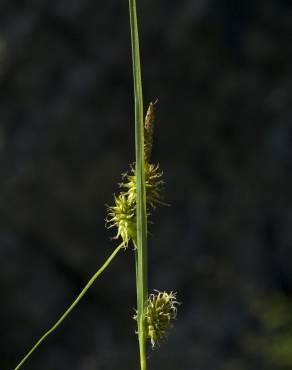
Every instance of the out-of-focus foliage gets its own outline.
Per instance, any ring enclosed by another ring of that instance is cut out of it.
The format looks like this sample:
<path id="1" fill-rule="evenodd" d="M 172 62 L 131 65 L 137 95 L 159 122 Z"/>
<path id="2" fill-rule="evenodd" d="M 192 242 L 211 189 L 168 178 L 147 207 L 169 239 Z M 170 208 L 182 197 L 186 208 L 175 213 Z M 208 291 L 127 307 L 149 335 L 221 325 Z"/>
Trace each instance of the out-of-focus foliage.
<path id="1" fill-rule="evenodd" d="M 249 335 L 247 343 L 249 350 L 261 353 L 267 363 L 272 364 L 279 369 L 292 369 L 292 299 L 280 294 L 275 294 L 263 299 L 256 299 L 252 307 L 254 315 L 259 324 L 259 333 L 253 335 Z"/>

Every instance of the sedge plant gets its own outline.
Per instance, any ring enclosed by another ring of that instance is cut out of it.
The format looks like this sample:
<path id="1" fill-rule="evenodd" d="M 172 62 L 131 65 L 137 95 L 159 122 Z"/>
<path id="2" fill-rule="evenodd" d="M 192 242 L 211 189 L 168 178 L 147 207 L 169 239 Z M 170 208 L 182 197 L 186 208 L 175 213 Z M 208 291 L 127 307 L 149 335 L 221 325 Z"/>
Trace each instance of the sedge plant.
<path id="1" fill-rule="evenodd" d="M 137 311 L 133 318 L 137 321 L 137 329 L 141 370 L 147 370 L 146 349 L 146 342 L 149 341 L 153 349 L 159 341 L 166 336 L 171 324 L 172 320 L 176 318 L 177 306 L 176 293 L 155 290 L 152 294 L 148 295 L 147 258 L 147 222 L 148 218 L 157 205 L 162 204 L 161 192 L 163 183 L 159 165 L 150 162 L 152 146 L 155 103 L 150 102 L 144 122 L 142 85 L 140 62 L 139 40 L 136 5 L 136 0 L 129 0 L 129 8 L 133 71 L 134 93 L 135 127 L 135 163 L 131 164 L 128 172 L 122 175 L 122 181 L 119 185 L 120 193 L 114 196 L 114 206 L 107 206 L 106 227 L 116 229 L 115 239 L 120 241 L 110 256 L 91 278 L 73 302 L 50 329 L 44 333 L 41 337 L 16 366 L 13 370 L 19 370 L 47 337 L 55 331 L 77 305 L 95 281 L 104 271 L 121 250 L 126 250 L 129 244 L 132 244 L 135 261 L 136 276 Z"/>

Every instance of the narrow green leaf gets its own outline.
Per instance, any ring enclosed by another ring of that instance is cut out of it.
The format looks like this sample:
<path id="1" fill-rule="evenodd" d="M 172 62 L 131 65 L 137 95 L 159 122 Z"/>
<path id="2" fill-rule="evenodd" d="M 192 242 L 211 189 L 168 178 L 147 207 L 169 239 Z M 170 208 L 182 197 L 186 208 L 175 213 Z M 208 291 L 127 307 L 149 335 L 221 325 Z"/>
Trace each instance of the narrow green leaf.
<path id="1" fill-rule="evenodd" d="M 104 263 L 91 278 L 73 302 L 57 321 L 36 343 L 31 349 L 23 358 L 13 370 L 19 370 L 30 357 L 34 352 L 44 341 L 49 335 L 53 333 L 71 312 L 76 306 L 96 280 L 109 265 L 114 258 L 122 248 L 124 248 L 123 244 L 120 244 L 112 253 L 109 257 Z"/>

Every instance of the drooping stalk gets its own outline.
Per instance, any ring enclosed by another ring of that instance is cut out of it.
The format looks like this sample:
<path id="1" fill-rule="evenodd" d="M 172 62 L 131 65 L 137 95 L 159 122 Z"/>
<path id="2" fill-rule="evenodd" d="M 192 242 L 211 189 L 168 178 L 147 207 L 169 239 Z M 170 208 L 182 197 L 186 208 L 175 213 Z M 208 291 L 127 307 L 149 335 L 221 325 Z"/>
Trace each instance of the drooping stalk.
<path id="1" fill-rule="evenodd" d="M 48 336 L 54 332 L 70 313 L 77 305 L 95 281 L 108 266 L 121 249 L 124 248 L 124 244 L 120 244 L 105 262 L 90 279 L 82 290 L 73 302 L 52 327 L 46 332 L 43 335 L 23 358 L 13 370 L 17 370 L 21 368 L 34 352 L 42 343 Z"/>
<path id="2" fill-rule="evenodd" d="M 143 99 L 140 62 L 139 39 L 137 19 L 136 0 L 129 0 L 130 27 L 131 33 L 132 60 L 133 64 L 134 99 L 135 107 L 135 138 L 136 160 L 136 175 L 137 193 L 136 206 L 137 234 L 137 251 L 135 255 L 137 270 L 136 276 L 137 294 L 137 313 L 138 333 L 140 360 L 141 370 L 147 370 L 146 357 L 146 336 L 144 324 L 144 316 L 148 293 L 147 289 L 147 226 L 146 203 L 145 177 L 144 162 L 144 138 Z"/>

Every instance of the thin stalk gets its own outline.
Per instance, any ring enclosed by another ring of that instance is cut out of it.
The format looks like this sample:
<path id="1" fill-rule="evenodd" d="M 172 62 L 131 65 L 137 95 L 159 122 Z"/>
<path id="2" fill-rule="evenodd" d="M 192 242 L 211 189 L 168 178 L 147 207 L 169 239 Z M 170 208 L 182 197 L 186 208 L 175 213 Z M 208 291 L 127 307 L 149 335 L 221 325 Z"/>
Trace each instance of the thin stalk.
<path id="1" fill-rule="evenodd" d="M 79 302 L 101 273 L 107 268 L 110 263 L 121 249 L 123 248 L 123 244 L 120 244 L 114 251 L 102 266 L 91 278 L 71 305 L 63 314 L 53 326 L 42 336 L 25 356 L 18 364 L 13 370 L 19 370 L 22 366 L 46 338 L 55 331 L 58 327 L 75 307 Z"/>
<path id="2" fill-rule="evenodd" d="M 137 19 L 136 0 L 129 0 L 130 27 L 131 33 L 132 60 L 133 64 L 134 99 L 135 103 L 135 138 L 136 160 L 136 172 L 137 194 L 136 204 L 137 206 L 136 212 L 137 226 L 137 253 L 135 254 L 137 270 L 137 313 L 138 333 L 141 370 L 147 370 L 146 355 L 146 336 L 144 324 L 144 313 L 148 294 L 147 287 L 147 226 L 146 203 L 145 175 L 144 166 L 144 137 L 143 102 L 139 44 L 139 39 Z"/>

